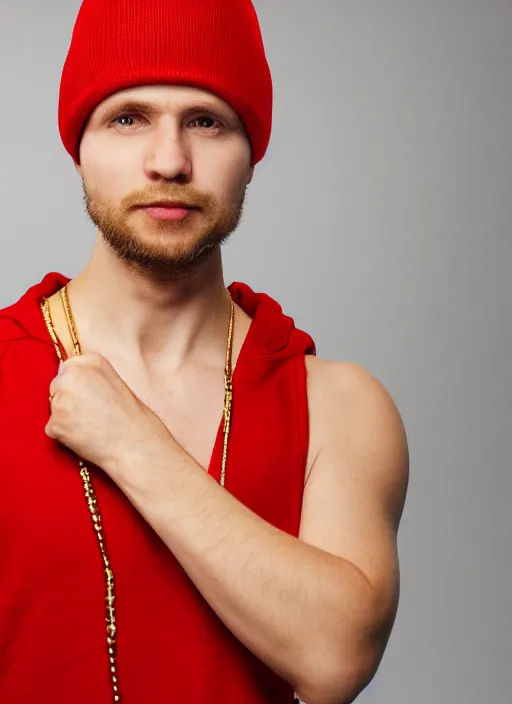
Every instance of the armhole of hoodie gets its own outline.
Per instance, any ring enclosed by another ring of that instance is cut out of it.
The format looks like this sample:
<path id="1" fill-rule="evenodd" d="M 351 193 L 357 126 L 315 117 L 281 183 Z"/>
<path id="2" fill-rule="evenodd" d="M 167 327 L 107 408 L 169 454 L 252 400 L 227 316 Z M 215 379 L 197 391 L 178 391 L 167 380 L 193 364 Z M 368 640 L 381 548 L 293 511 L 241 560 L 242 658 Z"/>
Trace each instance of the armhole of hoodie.
<path id="1" fill-rule="evenodd" d="M 298 457 L 298 464 L 301 468 L 300 480 L 301 482 L 301 496 L 303 493 L 307 468 L 307 462 L 309 451 L 309 410 L 307 386 L 307 377 L 306 354 L 296 356 L 295 365 L 296 411 L 297 417 L 297 433 L 298 443 L 297 447 Z"/>

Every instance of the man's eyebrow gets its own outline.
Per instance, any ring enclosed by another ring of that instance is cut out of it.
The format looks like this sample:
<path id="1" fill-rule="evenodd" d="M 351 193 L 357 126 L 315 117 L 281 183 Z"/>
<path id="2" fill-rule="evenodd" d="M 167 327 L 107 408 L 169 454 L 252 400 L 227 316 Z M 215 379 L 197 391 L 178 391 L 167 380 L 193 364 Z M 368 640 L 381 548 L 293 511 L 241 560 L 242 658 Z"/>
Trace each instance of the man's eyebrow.
<path id="1" fill-rule="evenodd" d="M 154 112 L 155 108 L 149 103 L 144 101 L 131 99 L 121 101 L 112 103 L 111 105 L 105 107 L 101 114 L 102 118 L 113 115 L 114 114 L 128 112 L 137 112 L 141 111 L 148 112 Z"/>

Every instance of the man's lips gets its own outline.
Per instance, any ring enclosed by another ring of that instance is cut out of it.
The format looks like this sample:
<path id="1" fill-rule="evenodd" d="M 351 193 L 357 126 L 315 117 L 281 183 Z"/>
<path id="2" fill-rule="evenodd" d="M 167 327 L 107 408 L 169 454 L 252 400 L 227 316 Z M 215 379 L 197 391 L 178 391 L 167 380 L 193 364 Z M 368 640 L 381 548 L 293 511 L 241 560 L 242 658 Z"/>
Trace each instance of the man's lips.
<path id="1" fill-rule="evenodd" d="M 192 211 L 197 210 L 197 208 L 178 201 L 158 201 L 153 203 L 141 206 L 140 207 L 151 217 L 158 220 L 178 221 L 183 219 L 189 215 Z"/>

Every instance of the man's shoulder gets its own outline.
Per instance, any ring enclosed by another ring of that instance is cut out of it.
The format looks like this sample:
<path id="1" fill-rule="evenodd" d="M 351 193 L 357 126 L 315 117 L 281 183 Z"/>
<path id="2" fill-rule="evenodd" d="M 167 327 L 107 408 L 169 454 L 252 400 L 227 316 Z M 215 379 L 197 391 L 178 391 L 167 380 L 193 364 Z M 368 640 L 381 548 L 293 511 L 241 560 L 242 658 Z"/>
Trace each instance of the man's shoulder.
<path id="1" fill-rule="evenodd" d="M 19 341 L 28 340 L 46 341 L 44 323 L 40 303 L 43 299 L 49 297 L 70 280 L 59 272 L 50 272 L 39 282 L 34 284 L 20 294 L 19 298 L 5 307 L 0 307 L 0 344 L 8 344 Z"/>
<path id="2" fill-rule="evenodd" d="M 5 363 L 7 358 L 19 357 L 20 350 L 26 345 L 25 343 L 34 339 L 26 325 L 24 319 L 19 310 L 19 302 L 0 309 L 0 363 Z"/>
<path id="3" fill-rule="evenodd" d="M 16 304 L 0 309 L 0 345 L 4 346 L 9 343 L 28 338 L 29 336 L 27 331 L 20 320 L 18 318 L 16 311 Z"/>
<path id="4" fill-rule="evenodd" d="M 359 399 L 362 403 L 379 401 L 387 405 L 395 405 L 389 392 L 380 380 L 363 366 L 350 362 L 342 362 L 323 359 L 309 354 L 306 358 L 306 366 L 308 377 L 308 383 L 313 393 L 318 393 L 325 397 L 354 402 Z"/>
<path id="5" fill-rule="evenodd" d="M 325 360 L 309 355 L 306 359 L 306 366 L 308 378 L 308 394 L 312 424 L 322 446 L 327 442 L 345 442 L 350 443 L 361 442 L 370 446 L 374 443 L 394 445 L 396 451 L 406 451 L 407 446 L 406 433 L 402 417 L 393 397 L 381 381 L 363 366 L 354 363 Z"/>
<path id="6" fill-rule="evenodd" d="M 307 480 L 314 469 L 318 481 L 325 481 L 327 486 L 338 487 L 340 480 L 345 488 L 353 483 L 367 487 L 368 496 L 373 496 L 373 501 L 382 501 L 397 527 L 400 520 L 407 490 L 409 474 L 409 459 L 408 444 L 404 424 L 395 402 L 383 384 L 365 368 L 356 364 L 335 362 L 308 357 L 306 362 L 308 375 L 308 397 L 310 421 L 310 452 L 311 462 Z"/>

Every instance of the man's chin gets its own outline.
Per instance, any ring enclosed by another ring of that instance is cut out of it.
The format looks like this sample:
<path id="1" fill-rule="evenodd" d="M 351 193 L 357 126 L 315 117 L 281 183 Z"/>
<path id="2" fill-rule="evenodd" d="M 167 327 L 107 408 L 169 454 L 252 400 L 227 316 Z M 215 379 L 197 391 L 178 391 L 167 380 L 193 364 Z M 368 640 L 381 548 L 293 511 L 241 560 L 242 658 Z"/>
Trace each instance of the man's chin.
<path id="1" fill-rule="evenodd" d="M 164 237 L 160 236 L 157 244 L 152 237 L 123 237 L 102 235 L 109 249 L 126 265 L 137 270 L 157 275 L 168 275 L 172 273 L 189 272 L 209 259 L 213 253 L 220 245 L 221 241 L 211 237 L 203 238 L 192 237 L 180 238 L 170 233 Z"/>

